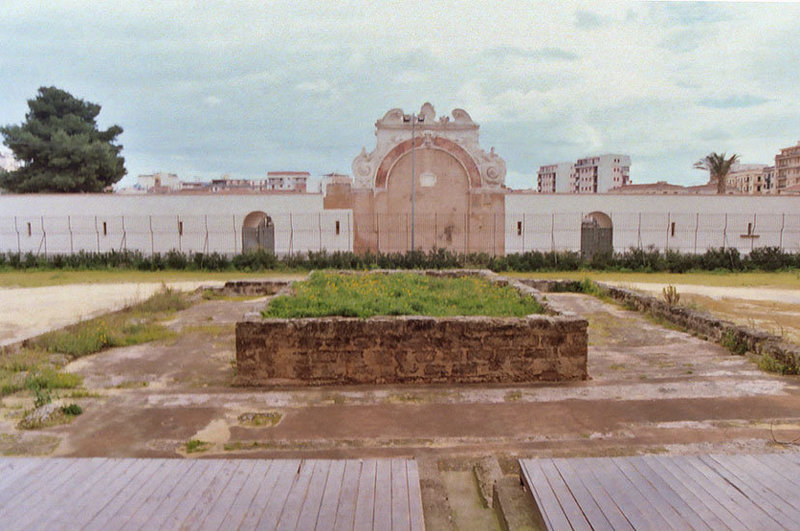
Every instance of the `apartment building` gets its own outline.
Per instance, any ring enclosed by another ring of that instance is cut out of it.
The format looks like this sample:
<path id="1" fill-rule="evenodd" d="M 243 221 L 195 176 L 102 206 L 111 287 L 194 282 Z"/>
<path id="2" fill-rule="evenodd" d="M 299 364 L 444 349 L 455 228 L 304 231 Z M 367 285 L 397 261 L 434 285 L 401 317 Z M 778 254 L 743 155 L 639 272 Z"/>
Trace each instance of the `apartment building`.
<path id="1" fill-rule="evenodd" d="M 570 190 L 571 177 L 575 166 L 572 162 L 562 162 L 554 164 L 542 166 L 539 169 L 537 176 L 537 191 L 540 193 L 568 193 Z"/>
<path id="2" fill-rule="evenodd" d="M 775 183 L 774 188 L 779 194 L 781 190 L 800 185 L 800 140 L 797 145 L 781 149 L 779 154 L 775 155 Z"/>
<path id="3" fill-rule="evenodd" d="M 630 184 L 630 157 L 622 154 L 603 154 L 578 159 L 576 163 L 566 162 L 541 166 L 537 175 L 537 189 L 539 193 L 605 193 L 615 188 L 619 188 Z"/>
<path id="4" fill-rule="evenodd" d="M 614 188 L 626 186 L 630 181 L 630 156 L 618 154 L 605 154 L 578 159 L 573 170 L 570 189 L 570 193 L 605 193 Z"/>
<path id="5" fill-rule="evenodd" d="M 300 192 L 306 192 L 307 188 L 308 180 L 310 176 L 310 172 L 284 171 L 279 172 L 268 172 L 267 177 L 267 185 L 266 189 L 271 190 L 276 190 Z"/>
<path id="6" fill-rule="evenodd" d="M 734 164 L 728 174 L 726 187 L 729 192 L 748 194 L 760 194 L 767 193 L 767 187 L 765 177 L 765 169 L 769 167 L 764 164 Z"/>

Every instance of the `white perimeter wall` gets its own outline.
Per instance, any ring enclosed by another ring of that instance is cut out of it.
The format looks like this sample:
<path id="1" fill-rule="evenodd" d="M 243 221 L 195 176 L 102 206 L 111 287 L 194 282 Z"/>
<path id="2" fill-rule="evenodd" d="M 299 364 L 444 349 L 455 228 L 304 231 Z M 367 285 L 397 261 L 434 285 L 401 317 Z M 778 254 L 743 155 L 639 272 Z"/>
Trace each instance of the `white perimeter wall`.
<path id="1" fill-rule="evenodd" d="M 610 195 L 540 194 L 522 192 L 506 195 L 505 208 L 506 215 L 505 246 L 507 254 L 535 250 L 580 250 L 581 221 L 585 215 L 597 211 L 610 215 L 613 225 L 613 243 L 615 251 L 624 251 L 631 247 L 649 247 L 701 253 L 710 248 L 735 247 L 745 254 L 755 247 L 778 246 L 793 252 L 800 252 L 800 197 L 762 196 Z M 746 237 L 749 223 L 755 237 Z M 671 230 L 671 223 L 675 223 L 674 236 Z"/>
<path id="2" fill-rule="evenodd" d="M 145 253 L 164 252 L 175 249 L 185 252 L 217 252 L 229 254 L 241 252 L 243 222 L 246 215 L 260 210 L 271 217 L 275 226 L 275 252 L 281 254 L 323 250 L 352 250 L 352 213 L 348 210 L 323 210 L 322 194 L 184 195 L 51 194 L 32 195 L 0 195 L 0 252 L 67 253 L 82 251 L 138 250 Z M 335 232 L 339 221 L 339 234 Z M 182 235 L 178 228 L 182 222 Z"/>

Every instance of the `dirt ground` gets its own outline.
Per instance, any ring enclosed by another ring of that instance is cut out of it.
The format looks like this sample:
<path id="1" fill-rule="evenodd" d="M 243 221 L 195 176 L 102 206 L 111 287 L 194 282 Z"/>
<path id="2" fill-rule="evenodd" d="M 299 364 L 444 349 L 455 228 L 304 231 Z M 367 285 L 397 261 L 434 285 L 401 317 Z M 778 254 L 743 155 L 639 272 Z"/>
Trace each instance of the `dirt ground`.
<path id="1" fill-rule="evenodd" d="M 188 457 L 313 457 L 324 458 L 398 456 L 416 457 L 421 463 L 467 463 L 486 455 L 495 455 L 507 475 L 513 473 L 515 457 L 631 455 L 645 453 L 681 453 L 795 450 L 795 446 L 780 444 L 800 438 L 800 378 L 763 373 L 746 357 L 734 356 L 719 346 L 653 323 L 643 316 L 589 296 L 574 294 L 547 294 L 548 299 L 589 319 L 589 381 L 563 384 L 494 385 L 356 386 L 313 388 L 232 388 L 235 366 L 234 324 L 244 313 L 262 308 L 267 299 L 202 301 L 176 315 L 167 325 L 180 333 L 168 341 L 114 349 L 75 361 L 65 369 L 82 375 L 91 396 L 74 399 L 85 411 L 70 424 L 34 431 L 20 431 L 14 426 L 31 398 L 5 397 L 0 408 L 0 454 L 17 455 L 165 457 L 186 457 L 186 443 L 195 438 L 209 443 L 207 450 Z M 456 473 L 445 473 L 422 492 L 446 492 L 461 469 L 455 465 Z M 279 422 L 259 422 L 258 413 L 273 415 Z"/>
<path id="2" fill-rule="evenodd" d="M 0 346 L 15 343 L 34 336 L 134 304 L 149 297 L 166 285 L 173 289 L 189 291 L 197 289 L 201 285 L 215 286 L 224 284 L 218 281 L 193 282 L 147 283 L 83 284 L 27 288 L 0 288 Z"/>

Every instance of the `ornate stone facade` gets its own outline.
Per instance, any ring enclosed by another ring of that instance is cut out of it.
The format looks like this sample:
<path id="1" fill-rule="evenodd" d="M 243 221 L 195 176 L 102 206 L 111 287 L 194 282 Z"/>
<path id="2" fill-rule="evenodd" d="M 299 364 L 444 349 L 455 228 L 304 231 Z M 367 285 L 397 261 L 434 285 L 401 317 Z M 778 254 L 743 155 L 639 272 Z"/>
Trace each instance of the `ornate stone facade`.
<path id="1" fill-rule="evenodd" d="M 479 146 L 479 125 L 473 121 L 469 114 L 463 109 L 454 109 L 451 116 L 440 116 L 437 121 L 434 107 L 429 103 L 424 103 L 418 115 L 423 120 L 414 124 L 415 149 L 437 149 L 445 151 L 456 158 L 470 175 L 470 188 L 502 188 L 505 182 L 506 170 L 505 161 L 495 153 L 492 147 L 488 153 Z M 399 159 L 411 150 L 412 123 L 404 120 L 405 114 L 402 109 L 396 108 L 390 110 L 376 122 L 376 147 L 368 154 L 365 147 L 352 163 L 355 188 L 386 188 L 388 174 Z"/>

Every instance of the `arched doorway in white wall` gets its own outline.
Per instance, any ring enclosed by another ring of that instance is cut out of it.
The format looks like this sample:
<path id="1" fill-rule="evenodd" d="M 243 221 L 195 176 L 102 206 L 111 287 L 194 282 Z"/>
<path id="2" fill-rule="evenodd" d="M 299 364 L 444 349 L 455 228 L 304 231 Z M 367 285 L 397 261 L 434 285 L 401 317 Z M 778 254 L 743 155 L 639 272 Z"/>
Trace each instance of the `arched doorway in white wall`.
<path id="1" fill-rule="evenodd" d="M 613 253 L 613 224 L 610 216 L 602 212 L 596 211 L 588 214 L 583 217 L 581 228 L 581 256 L 590 261 L 595 254 Z"/>
<path id="2" fill-rule="evenodd" d="M 264 212 L 256 211 L 248 214 L 244 219 L 242 230 L 242 249 L 244 252 L 255 249 L 263 249 L 271 253 L 275 253 L 274 225 L 271 218 Z"/>

